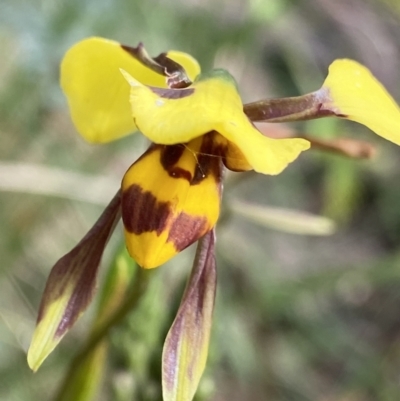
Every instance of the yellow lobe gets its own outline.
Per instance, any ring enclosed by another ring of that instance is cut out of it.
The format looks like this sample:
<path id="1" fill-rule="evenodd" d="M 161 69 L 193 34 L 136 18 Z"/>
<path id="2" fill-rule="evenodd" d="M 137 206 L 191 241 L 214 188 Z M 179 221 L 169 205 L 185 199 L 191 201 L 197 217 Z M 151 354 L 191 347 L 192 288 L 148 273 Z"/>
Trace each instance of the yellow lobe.
<path id="1" fill-rule="evenodd" d="M 144 269 L 152 269 L 161 266 L 179 253 L 172 242 L 167 242 L 168 236 L 168 230 L 159 235 L 155 232 L 146 232 L 138 235 L 138 234 L 131 233 L 125 230 L 125 240 L 128 251 L 132 258 Z"/>
<path id="2" fill-rule="evenodd" d="M 103 143 L 115 140 L 137 130 L 132 118 L 129 102 L 129 88 L 120 72 L 120 68 L 124 69 L 142 83 L 166 88 L 166 81 L 164 77 L 154 72 L 139 62 L 125 50 L 121 46 L 118 42 L 97 37 L 92 37 L 78 42 L 67 51 L 62 61 L 60 75 L 61 86 L 67 98 L 72 119 L 78 131 L 87 141 Z M 166 54 L 172 59 L 182 65 L 193 80 L 200 71 L 197 61 L 187 54 L 175 51 Z"/>
<path id="3" fill-rule="evenodd" d="M 243 106 L 234 81 L 228 74 L 217 69 L 206 78 L 194 83 L 190 88 L 162 91 L 135 83 L 131 87 L 130 99 L 133 117 L 139 130 L 152 141 L 159 144 L 168 144 L 184 143 L 212 131 L 216 131 L 239 148 L 247 161 L 255 171 L 266 174 L 278 174 L 303 151 L 309 148 L 309 141 L 300 138 L 274 139 L 265 137 L 256 129 L 243 112 Z M 128 77 L 128 82 L 134 82 Z"/>
<path id="4" fill-rule="evenodd" d="M 392 97 L 383 86 L 372 74 L 367 68 L 353 60 L 345 59 L 341 59 L 333 62 L 329 68 L 329 73 L 322 87 L 328 89 L 330 101 L 324 101 L 324 108 L 328 108 L 338 114 L 343 114 L 345 118 L 363 124 L 382 137 L 400 146 L 400 109 Z"/>
<path id="5" fill-rule="evenodd" d="M 229 141 L 224 137 L 220 134 L 216 133 L 214 137 L 215 144 L 220 147 L 224 165 L 230 170 L 240 172 L 252 170 L 252 167 L 246 159 L 240 149 L 233 143 Z"/>
<path id="6" fill-rule="evenodd" d="M 204 138 L 198 138 L 189 143 L 173 146 L 156 146 L 151 149 L 129 168 L 122 181 L 122 216 L 125 228 L 126 245 L 131 256 L 144 268 L 154 268 L 164 263 L 208 232 L 215 224 L 219 216 L 220 204 L 220 178 L 218 174 L 219 158 L 215 157 L 209 157 L 201 161 L 199 151 Z"/>

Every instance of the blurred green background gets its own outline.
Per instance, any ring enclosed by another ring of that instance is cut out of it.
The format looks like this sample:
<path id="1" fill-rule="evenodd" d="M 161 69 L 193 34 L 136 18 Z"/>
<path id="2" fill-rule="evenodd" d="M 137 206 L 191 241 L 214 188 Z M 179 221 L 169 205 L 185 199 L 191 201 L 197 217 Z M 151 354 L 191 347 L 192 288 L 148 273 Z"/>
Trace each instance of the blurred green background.
<path id="1" fill-rule="evenodd" d="M 36 374 L 30 373 L 25 356 L 34 327 L 39 302 L 50 267 L 84 235 L 116 191 L 125 171 L 147 145 L 140 136 L 132 136 L 108 145 L 88 145 L 76 134 L 58 83 L 58 67 L 63 54 L 74 42 L 95 34 L 133 45 L 143 42 L 152 56 L 171 48 L 188 52 L 199 60 L 204 70 L 217 66 L 229 69 L 238 81 L 244 101 L 302 94 L 319 88 L 333 59 L 351 57 L 367 65 L 400 102 L 400 3 L 396 0 L 177 0 L 68 0 L 2 0 L 0 4 L 0 237 L 0 400 L 12 401 L 51 400 L 79 344 L 85 339 L 93 317 L 92 307 Z M 310 150 L 280 176 L 269 177 L 248 173 L 227 175 L 224 196 L 225 213 L 218 228 L 218 267 L 219 283 L 209 363 L 198 393 L 197 400 L 340 401 L 392 401 L 400 399 L 400 149 L 355 124 L 332 119 L 295 124 L 290 128 L 322 138 L 345 136 L 372 141 L 380 150 L 373 160 L 359 161 Z M 122 326 L 112 331 L 107 372 L 96 400 L 160 400 L 160 364 L 162 344 L 178 305 L 191 265 L 194 249 L 188 249 L 156 272 L 145 301 Z M 305 211 L 330 217 L 338 224 L 333 236 L 294 235 L 271 229 L 232 212 L 229 205 L 238 201 Z M 122 228 L 118 227 L 105 258 L 99 283 L 121 246 Z"/>

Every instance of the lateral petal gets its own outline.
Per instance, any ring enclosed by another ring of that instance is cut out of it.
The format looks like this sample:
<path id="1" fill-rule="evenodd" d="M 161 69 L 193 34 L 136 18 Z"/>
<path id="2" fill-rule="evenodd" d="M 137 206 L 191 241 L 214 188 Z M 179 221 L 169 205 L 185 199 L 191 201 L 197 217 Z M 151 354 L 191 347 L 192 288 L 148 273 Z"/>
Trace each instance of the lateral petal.
<path id="1" fill-rule="evenodd" d="M 333 62 L 329 68 L 329 73 L 319 93 L 323 103 L 323 108 L 334 111 L 336 115 L 365 125 L 377 134 L 394 143 L 400 146 L 400 110 L 398 105 L 383 86 L 372 74 L 366 67 L 353 60 L 345 59 L 341 59 Z"/>
<path id="2" fill-rule="evenodd" d="M 72 119 L 79 133 L 89 142 L 108 142 L 120 138 L 137 130 L 132 118 L 129 103 L 129 88 L 120 73 L 119 69 L 123 68 L 140 81 L 147 85 L 166 87 L 166 79 L 141 63 L 126 50 L 118 42 L 97 37 L 91 37 L 77 43 L 69 49 L 62 60 L 60 74 L 61 86 L 67 98 L 71 113 Z M 190 78 L 194 79 L 200 70 L 197 61 L 188 54 L 172 51 L 166 55 L 186 68 Z"/>
<path id="3" fill-rule="evenodd" d="M 41 302 L 36 326 L 28 353 L 28 364 L 33 371 L 37 370 L 45 359 L 53 350 L 90 304 L 95 288 L 98 267 L 107 241 L 120 217 L 120 192 L 118 192 L 91 229 L 86 235 L 70 252 L 65 255 L 54 265 L 48 278 Z"/>

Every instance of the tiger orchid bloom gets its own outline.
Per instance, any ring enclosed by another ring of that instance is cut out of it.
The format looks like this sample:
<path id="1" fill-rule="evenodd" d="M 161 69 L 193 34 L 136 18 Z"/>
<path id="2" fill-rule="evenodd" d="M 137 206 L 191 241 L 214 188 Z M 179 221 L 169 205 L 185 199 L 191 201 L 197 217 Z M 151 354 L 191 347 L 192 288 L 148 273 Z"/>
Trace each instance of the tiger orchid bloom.
<path id="1" fill-rule="evenodd" d="M 188 246 L 200 240 L 192 273 L 176 319 L 166 341 L 163 356 L 163 392 L 165 401 L 192 400 L 205 365 L 209 339 L 216 284 L 214 251 L 215 241 L 213 230 L 220 213 L 223 167 L 238 172 L 251 170 L 268 175 L 277 175 L 313 144 L 313 139 L 295 138 L 274 139 L 263 135 L 253 122 L 286 122 L 328 117 L 352 120 L 365 125 L 387 140 L 400 144 L 400 110 L 393 99 L 367 68 L 352 60 L 335 60 L 329 68 L 328 76 L 319 90 L 302 96 L 278 99 L 267 99 L 243 105 L 234 79 L 227 71 L 218 69 L 202 74 L 197 61 L 188 54 L 172 51 L 151 59 L 142 46 L 130 47 L 114 41 L 93 37 L 79 42 L 67 51 L 61 65 L 61 86 L 66 96 L 73 121 L 79 133 L 89 142 L 105 143 L 139 131 L 151 141 L 149 148 L 125 173 L 120 190 L 94 226 L 76 247 L 56 263 L 50 274 L 42 300 L 36 328 L 28 355 L 29 366 L 35 371 L 87 307 L 93 295 L 99 263 L 108 239 L 121 215 L 124 227 L 126 246 L 131 256 L 142 268 L 149 269 L 162 265 Z"/>

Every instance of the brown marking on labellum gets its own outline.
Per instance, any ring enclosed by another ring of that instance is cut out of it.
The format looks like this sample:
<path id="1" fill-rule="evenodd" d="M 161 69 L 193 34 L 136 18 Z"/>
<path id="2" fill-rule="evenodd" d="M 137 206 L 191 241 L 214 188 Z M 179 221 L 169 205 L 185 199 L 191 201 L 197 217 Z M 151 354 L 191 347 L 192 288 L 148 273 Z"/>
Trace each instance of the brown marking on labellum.
<path id="1" fill-rule="evenodd" d="M 173 167 L 168 171 L 169 175 L 173 178 L 181 178 L 185 179 L 190 182 L 191 180 L 191 173 L 184 169 L 179 167 Z"/>
<path id="2" fill-rule="evenodd" d="M 122 192 L 122 217 L 125 228 L 128 232 L 139 235 L 145 232 L 150 232 L 155 231 L 159 236 L 167 226 L 168 219 L 171 214 L 171 206 L 169 202 L 161 202 L 149 191 L 145 191 L 138 185 L 134 184 Z"/>
<path id="3" fill-rule="evenodd" d="M 160 161 L 164 169 L 168 171 L 168 170 L 176 164 L 182 156 L 185 150 L 185 147 L 181 144 L 177 144 L 179 145 L 165 145 L 161 153 Z"/>
<path id="4" fill-rule="evenodd" d="M 195 92 L 195 88 L 179 89 L 162 88 L 154 87 L 150 87 L 148 88 L 154 93 L 158 95 L 162 98 L 175 100 L 190 96 L 191 95 Z"/>
<path id="5" fill-rule="evenodd" d="M 211 174 L 215 177 L 216 181 L 220 183 L 222 172 L 221 157 L 223 157 L 223 146 L 215 143 L 213 139 L 215 133 L 208 133 L 203 136 L 202 144 L 200 150 L 195 153 L 197 158 L 196 162 L 196 166 L 193 174 L 189 171 L 177 166 L 180 159 L 186 148 L 184 144 L 170 145 L 165 145 L 161 152 L 160 162 L 166 172 L 173 178 L 182 178 L 187 180 L 192 185 L 198 185 Z"/>
<path id="6" fill-rule="evenodd" d="M 191 183 L 192 179 L 192 175 L 191 172 L 184 169 L 180 167 L 176 166 L 185 150 L 184 145 L 180 144 L 175 145 L 171 145 L 165 146 L 161 152 L 160 162 L 164 169 L 171 177 L 179 179 L 180 178 L 184 179 Z"/>
<path id="7" fill-rule="evenodd" d="M 172 225 L 169 234 L 167 242 L 172 242 L 178 252 L 183 250 L 194 242 L 199 238 L 204 235 L 208 228 L 208 220 L 204 217 L 196 217 L 182 212 L 177 218 Z"/>
<path id="8" fill-rule="evenodd" d="M 217 183 L 221 182 L 222 169 L 221 160 L 223 150 L 221 145 L 214 143 L 214 135 L 216 135 L 212 132 L 203 136 L 203 141 L 199 153 L 197 163 L 191 185 L 198 185 L 211 174 L 215 179 Z"/>

